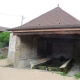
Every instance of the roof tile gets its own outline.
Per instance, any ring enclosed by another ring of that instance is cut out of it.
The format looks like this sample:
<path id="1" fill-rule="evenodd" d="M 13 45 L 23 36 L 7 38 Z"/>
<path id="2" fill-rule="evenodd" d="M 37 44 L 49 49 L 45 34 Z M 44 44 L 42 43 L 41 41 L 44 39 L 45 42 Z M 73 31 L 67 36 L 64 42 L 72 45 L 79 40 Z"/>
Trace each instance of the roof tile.
<path id="1" fill-rule="evenodd" d="M 59 7 L 56 7 L 56 8 L 38 17 L 23 25 L 15 28 L 10 29 L 8 30 L 13 30 L 11 31 L 16 30 L 22 30 L 27 29 L 25 30 L 30 29 L 42 29 L 51 28 L 55 28 L 68 27 L 68 28 L 71 27 L 80 27 L 80 21 L 75 18 L 63 10 Z"/>

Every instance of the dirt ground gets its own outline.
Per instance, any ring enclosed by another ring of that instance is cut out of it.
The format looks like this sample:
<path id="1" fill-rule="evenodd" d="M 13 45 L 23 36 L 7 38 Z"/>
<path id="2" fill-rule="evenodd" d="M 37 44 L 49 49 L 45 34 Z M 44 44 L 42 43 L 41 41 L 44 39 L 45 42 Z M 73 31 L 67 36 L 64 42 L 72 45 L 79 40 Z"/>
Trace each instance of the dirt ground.
<path id="1" fill-rule="evenodd" d="M 76 80 L 76 78 L 74 77 L 61 76 L 60 74 L 57 74 L 53 72 L 44 71 L 40 70 L 36 70 L 26 69 L 20 69 L 5 67 L 0 67 L 0 80 Z M 3 59 L 5 60 L 0 60 L 0 66 L 8 64 L 7 63 L 7 59 Z"/>

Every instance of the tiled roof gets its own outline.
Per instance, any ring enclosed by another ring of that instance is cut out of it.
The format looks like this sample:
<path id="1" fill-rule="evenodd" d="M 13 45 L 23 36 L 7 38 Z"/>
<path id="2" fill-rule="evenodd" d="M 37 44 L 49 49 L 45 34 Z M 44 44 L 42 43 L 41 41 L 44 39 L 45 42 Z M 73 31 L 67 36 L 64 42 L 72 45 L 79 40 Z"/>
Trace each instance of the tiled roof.
<path id="1" fill-rule="evenodd" d="M 8 30 L 13 30 L 11 31 L 16 30 L 22 30 L 27 29 L 25 30 L 32 29 L 43 29 L 56 28 L 65 28 L 69 27 L 67 28 L 72 27 L 80 27 L 80 21 L 75 18 L 63 10 L 59 7 L 56 7 L 56 8 L 38 17 L 23 25 L 15 28 L 10 29 Z"/>

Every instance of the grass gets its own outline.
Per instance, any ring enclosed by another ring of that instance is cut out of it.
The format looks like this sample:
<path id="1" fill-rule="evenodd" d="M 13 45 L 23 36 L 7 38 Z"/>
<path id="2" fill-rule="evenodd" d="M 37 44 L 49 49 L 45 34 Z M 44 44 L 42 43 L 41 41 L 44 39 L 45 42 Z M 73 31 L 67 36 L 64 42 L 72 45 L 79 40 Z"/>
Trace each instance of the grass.
<path id="1" fill-rule="evenodd" d="M 0 59 L 5 59 L 7 57 L 3 56 L 0 56 Z"/>
<path id="2" fill-rule="evenodd" d="M 59 74 L 63 76 L 65 76 L 67 75 L 63 72 L 57 72 L 57 74 Z"/>
<path id="3" fill-rule="evenodd" d="M 80 78 L 80 74 L 76 74 L 74 75 L 76 79 L 79 79 Z"/>

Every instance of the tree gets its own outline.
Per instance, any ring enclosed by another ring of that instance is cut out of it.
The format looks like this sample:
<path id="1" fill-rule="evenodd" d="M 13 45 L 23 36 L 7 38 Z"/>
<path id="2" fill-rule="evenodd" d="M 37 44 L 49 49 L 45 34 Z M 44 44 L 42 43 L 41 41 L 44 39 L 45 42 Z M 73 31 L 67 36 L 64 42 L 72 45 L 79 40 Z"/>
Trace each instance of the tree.
<path id="1" fill-rule="evenodd" d="M 9 32 L 3 32 L 1 33 L 0 34 L 0 42 L 3 42 L 8 43 L 9 42 L 9 38 L 10 34 Z"/>

